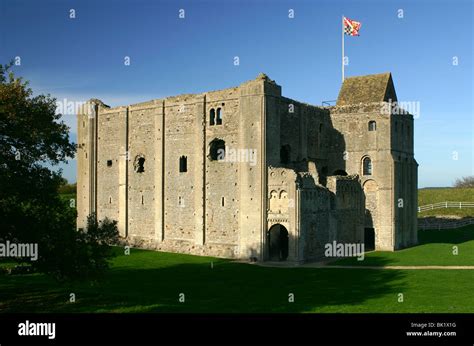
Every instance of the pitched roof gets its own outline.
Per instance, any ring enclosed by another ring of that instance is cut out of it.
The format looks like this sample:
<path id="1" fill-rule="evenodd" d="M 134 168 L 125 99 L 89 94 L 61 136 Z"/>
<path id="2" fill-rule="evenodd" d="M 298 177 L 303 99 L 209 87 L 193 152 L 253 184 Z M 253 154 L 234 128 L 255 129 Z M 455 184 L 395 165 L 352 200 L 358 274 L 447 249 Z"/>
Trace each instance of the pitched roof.
<path id="1" fill-rule="evenodd" d="M 383 73 L 381 74 L 377 74 L 353 77 L 349 77 L 345 79 L 339 93 L 336 105 L 341 106 L 353 104 L 377 102 L 387 101 L 390 99 L 393 101 L 397 101 L 395 90 L 392 79 L 391 73 Z"/>

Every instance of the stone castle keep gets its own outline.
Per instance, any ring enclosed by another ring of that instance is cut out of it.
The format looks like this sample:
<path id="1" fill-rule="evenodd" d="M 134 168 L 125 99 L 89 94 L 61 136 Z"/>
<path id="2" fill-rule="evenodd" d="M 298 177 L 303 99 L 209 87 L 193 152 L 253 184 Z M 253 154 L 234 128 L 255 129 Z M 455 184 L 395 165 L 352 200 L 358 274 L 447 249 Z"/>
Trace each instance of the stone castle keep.
<path id="1" fill-rule="evenodd" d="M 108 218 L 117 220 L 121 236 L 133 245 L 165 251 L 244 259 L 301 261 L 323 259 L 326 243 L 364 243 L 366 250 L 372 248 L 390 251 L 417 244 L 417 163 L 414 158 L 413 135 L 413 116 L 405 112 L 394 112 L 394 103 L 397 99 L 391 75 L 383 74 L 347 78 L 343 84 L 335 106 L 319 107 L 299 102 L 282 96 L 280 86 L 263 74 L 237 87 L 216 91 L 175 96 L 127 106 L 111 108 L 98 100 L 90 100 L 78 115 L 78 227 L 85 227 L 87 215 L 96 212 L 98 219 Z"/>

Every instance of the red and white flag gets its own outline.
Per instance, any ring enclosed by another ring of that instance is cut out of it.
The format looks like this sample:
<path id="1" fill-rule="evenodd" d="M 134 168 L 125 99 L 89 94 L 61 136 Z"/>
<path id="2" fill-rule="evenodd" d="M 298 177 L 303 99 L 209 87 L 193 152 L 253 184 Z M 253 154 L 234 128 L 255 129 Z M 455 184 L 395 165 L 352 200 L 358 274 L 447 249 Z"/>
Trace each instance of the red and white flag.
<path id="1" fill-rule="evenodd" d="M 361 25 L 361 23 L 347 18 L 345 17 L 343 17 L 344 30 L 344 34 L 350 36 L 359 36 L 359 32 Z"/>

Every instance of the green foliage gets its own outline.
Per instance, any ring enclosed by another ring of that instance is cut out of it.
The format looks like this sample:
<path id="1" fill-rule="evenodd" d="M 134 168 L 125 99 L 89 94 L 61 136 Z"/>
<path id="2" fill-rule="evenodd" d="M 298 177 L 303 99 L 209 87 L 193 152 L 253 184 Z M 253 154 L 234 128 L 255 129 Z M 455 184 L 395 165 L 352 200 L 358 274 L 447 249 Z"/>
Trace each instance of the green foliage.
<path id="1" fill-rule="evenodd" d="M 63 279 L 94 277 L 101 275 L 107 266 L 108 248 L 104 244 L 115 239 L 116 223 L 106 220 L 99 223 L 91 223 L 86 231 L 76 232 L 76 210 L 70 206 L 69 201 L 61 198 L 57 192 L 61 189 L 75 193 L 75 188 L 69 187 L 60 170 L 55 171 L 50 168 L 65 162 L 75 154 L 75 145 L 69 141 L 69 129 L 61 119 L 61 114 L 56 114 L 56 100 L 48 95 L 33 96 L 33 92 L 21 78 L 17 78 L 9 71 L 10 65 L 0 67 L 0 242 L 33 243 L 38 244 L 38 261 L 31 261 L 22 257 L 15 261 L 29 263 L 37 270 L 53 274 L 56 278 Z"/>
<path id="2" fill-rule="evenodd" d="M 468 176 L 457 179 L 455 182 L 454 185 L 455 188 L 474 188 L 474 176 Z"/>
<path id="3" fill-rule="evenodd" d="M 56 172 L 49 169 L 46 164 L 54 166 L 62 162 L 67 162 L 67 158 L 73 157 L 75 153 L 75 145 L 69 142 L 69 130 L 65 123 L 60 120 L 62 114 L 56 114 L 56 100 L 48 95 L 40 95 L 33 97 L 33 92 L 21 78 L 17 78 L 11 73 L 7 74 L 9 66 L 0 66 L 0 182 L 0 200 L 4 203 L 6 198 L 12 198 L 22 201 L 29 201 L 33 200 L 42 203 L 55 198 L 57 191 L 62 179 L 60 171 Z"/>
<path id="4" fill-rule="evenodd" d="M 50 273 L 59 280 L 75 280 L 86 279 L 90 280 L 99 279 L 108 268 L 108 261 L 113 255 L 110 245 L 117 243 L 119 234 L 117 227 L 117 222 L 107 219 L 98 222 L 95 215 L 89 215 L 88 220 L 87 229 L 70 232 L 66 232 L 65 235 L 53 240 L 50 245 L 50 255 L 43 257 L 39 264 L 43 271 Z"/>
<path id="5" fill-rule="evenodd" d="M 76 194 L 77 187 L 77 183 L 71 184 L 69 184 L 67 180 L 63 178 L 60 185 L 58 190 L 59 194 Z"/>

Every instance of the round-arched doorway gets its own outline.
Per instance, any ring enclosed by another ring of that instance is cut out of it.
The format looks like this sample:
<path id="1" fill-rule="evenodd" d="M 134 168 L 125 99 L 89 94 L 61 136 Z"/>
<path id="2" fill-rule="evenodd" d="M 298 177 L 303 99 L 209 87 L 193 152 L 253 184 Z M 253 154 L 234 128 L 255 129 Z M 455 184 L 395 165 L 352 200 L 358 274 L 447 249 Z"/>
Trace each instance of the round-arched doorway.
<path id="1" fill-rule="evenodd" d="M 282 261 L 286 260 L 288 256 L 289 242 L 288 243 L 289 235 L 287 230 L 282 224 L 276 224 L 271 227 L 267 233 L 268 251 L 269 257 L 268 255 L 269 260 L 274 261 Z"/>

